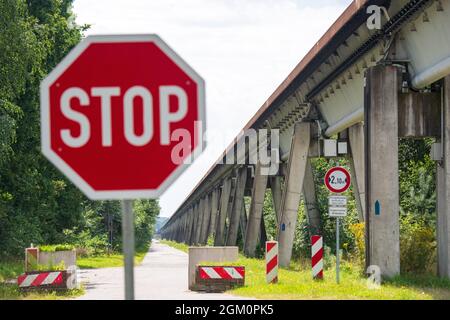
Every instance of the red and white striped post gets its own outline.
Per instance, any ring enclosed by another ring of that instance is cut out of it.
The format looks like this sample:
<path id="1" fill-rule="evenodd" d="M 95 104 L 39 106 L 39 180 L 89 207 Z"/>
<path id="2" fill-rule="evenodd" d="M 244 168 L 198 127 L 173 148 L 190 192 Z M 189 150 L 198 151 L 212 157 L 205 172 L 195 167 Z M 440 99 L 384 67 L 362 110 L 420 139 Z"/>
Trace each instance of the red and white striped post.
<path id="1" fill-rule="evenodd" d="M 266 244 L 266 279 L 267 283 L 277 283 L 278 281 L 278 242 L 276 241 L 267 241 Z"/>
<path id="2" fill-rule="evenodd" d="M 321 236 L 316 235 L 312 236 L 312 245 L 311 249 L 312 253 L 312 269 L 313 279 L 323 279 L 323 240 L 322 236 Z"/>

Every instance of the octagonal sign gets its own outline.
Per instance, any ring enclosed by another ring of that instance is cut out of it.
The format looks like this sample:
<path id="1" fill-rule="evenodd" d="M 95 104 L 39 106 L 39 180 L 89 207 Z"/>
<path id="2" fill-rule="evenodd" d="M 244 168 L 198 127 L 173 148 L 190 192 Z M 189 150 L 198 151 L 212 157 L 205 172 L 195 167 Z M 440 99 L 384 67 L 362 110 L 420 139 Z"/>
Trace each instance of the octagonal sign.
<path id="1" fill-rule="evenodd" d="M 89 36 L 72 50 L 41 84 L 41 137 L 43 154 L 79 188 L 91 199 L 127 199 L 159 197 L 164 191 L 201 152 L 204 148 L 202 134 L 205 129 L 205 92 L 203 79 L 156 35 L 128 35 L 124 36 Z"/>

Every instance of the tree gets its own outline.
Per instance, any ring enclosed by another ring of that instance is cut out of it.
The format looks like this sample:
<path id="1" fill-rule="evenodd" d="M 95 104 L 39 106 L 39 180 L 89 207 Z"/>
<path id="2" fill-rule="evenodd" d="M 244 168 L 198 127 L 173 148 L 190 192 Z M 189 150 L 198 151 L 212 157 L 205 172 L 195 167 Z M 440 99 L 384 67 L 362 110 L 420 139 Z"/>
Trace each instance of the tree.
<path id="1" fill-rule="evenodd" d="M 75 25 L 69 9 L 72 1 L 53 0 L 41 1 L 6 0 L 0 3 L 0 63 L 0 207 L 0 254 L 20 254 L 31 242 L 35 243 L 54 242 L 63 230 L 77 224 L 81 216 L 84 196 L 43 158 L 40 151 L 39 85 L 44 76 L 53 68 L 82 37 L 83 28 Z"/>

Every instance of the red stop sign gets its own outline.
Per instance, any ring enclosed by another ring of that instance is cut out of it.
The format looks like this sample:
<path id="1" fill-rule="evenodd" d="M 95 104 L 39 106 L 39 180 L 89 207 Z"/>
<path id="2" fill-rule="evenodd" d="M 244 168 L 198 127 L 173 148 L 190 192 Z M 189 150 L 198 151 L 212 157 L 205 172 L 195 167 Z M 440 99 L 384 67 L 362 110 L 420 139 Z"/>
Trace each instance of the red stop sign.
<path id="1" fill-rule="evenodd" d="M 41 84 L 41 117 L 42 151 L 46 157 L 91 199 L 125 199 L 158 197 L 185 169 L 188 162 L 200 153 L 204 147 L 201 133 L 205 128 L 205 113 L 204 80 L 156 35 L 131 35 L 127 36 L 89 36 L 72 50 Z"/>

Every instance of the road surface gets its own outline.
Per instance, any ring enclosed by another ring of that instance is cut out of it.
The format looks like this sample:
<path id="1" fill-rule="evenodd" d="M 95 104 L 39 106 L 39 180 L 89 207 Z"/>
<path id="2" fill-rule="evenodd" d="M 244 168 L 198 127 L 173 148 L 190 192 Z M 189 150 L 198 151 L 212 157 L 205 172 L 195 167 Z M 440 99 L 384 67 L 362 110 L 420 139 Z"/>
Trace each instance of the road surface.
<path id="1" fill-rule="evenodd" d="M 192 292 L 187 289 L 188 279 L 188 254 L 155 241 L 152 245 L 149 251 L 140 265 L 135 267 L 135 298 L 141 300 L 150 300 L 154 299 L 167 300 L 214 300 L 219 299 L 223 300 L 242 299 L 242 298 L 227 294 L 215 293 L 204 293 Z M 84 284 L 86 293 L 77 299 L 86 300 L 119 300 L 124 298 L 124 282 L 123 267 L 113 268 L 91 269 L 79 270 L 79 281 Z"/>

